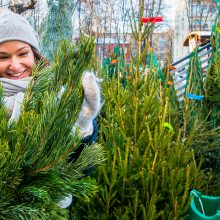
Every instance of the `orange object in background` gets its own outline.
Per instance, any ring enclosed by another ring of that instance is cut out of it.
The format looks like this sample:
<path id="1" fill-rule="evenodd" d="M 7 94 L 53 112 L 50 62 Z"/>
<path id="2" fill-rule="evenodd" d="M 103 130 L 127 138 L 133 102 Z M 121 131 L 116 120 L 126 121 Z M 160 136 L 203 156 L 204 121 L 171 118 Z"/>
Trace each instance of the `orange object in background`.
<path id="1" fill-rule="evenodd" d="M 169 85 L 173 85 L 173 82 L 169 80 L 170 81 L 167 81 L 168 86 Z"/>
<path id="2" fill-rule="evenodd" d="M 113 64 L 117 62 L 116 58 L 115 60 L 114 58 L 112 61 L 111 59 L 111 64 Z"/>
<path id="3" fill-rule="evenodd" d="M 172 70 L 176 70 L 176 67 L 174 66 L 170 66 L 169 69 Z"/>

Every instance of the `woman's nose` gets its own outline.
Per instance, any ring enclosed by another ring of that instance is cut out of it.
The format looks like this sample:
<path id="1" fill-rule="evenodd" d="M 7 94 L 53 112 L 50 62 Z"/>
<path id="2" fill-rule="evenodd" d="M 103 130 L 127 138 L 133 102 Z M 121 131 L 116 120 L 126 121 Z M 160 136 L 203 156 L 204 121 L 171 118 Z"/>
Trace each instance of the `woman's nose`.
<path id="1" fill-rule="evenodd" d="M 19 71 L 21 66 L 20 61 L 19 63 L 19 59 L 12 57 L 11 60 L 9 67 L 9 70 L 15 72 Z"/>

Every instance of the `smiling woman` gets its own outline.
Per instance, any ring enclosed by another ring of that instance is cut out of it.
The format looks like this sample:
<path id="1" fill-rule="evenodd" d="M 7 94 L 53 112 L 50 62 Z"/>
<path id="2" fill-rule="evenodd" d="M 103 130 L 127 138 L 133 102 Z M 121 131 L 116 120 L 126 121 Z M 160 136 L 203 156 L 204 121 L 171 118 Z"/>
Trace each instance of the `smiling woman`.
<path id="1" fill-rule="evenodd" d="M 91 59 L 94 47 L 93 39 L 81 40 L 82 45 L 79 44 L 74 47 L 71 43 L 64 42 L 61 46 L 62 54 L 69 54 L 66 59 L 60 58 L 56 67 L 59 71 L 55 71 L 52 66 L 41 72 L 37 72 L 33 81 L 32 73 L 36 65 L 40 68 L 35 68 L 38 70 L 42 67 L 47 67 L 48 61 L 40 54 L 38 35 L 28 21 L 22 16 L 6 9 L 0 9 L 0 88 L 0 106 L 3 103 L 6 108 L 7 119 L 9 119 L 9 124 L 17 124 L 11 122 L 18 122 L 23 109 L 27 103 L 23 101 L 29 95 L 29 99 L 33 98 L 34 101 L 29 103 L 36 103 L 35 86 L 36 86 L 41 105 L 37 108 L 36 119 L 41 113 L 43 117 L 48 114 L 48 118 L 43 119 L 43 125 L 48 126 L 52 131 L 58 129 L 62 137 L 58 139 L 54 132 L 52 139 L 57 143 L 48 147 L 48 155 L 53 155 L 54 164 L 60 163 L 61 160 L 68 159 L 68 162 L 74 163 L 79 157 L 85 146 L 80 144 L 80 152 L 78 149 L 73 151 L 72 145 L 69 139 L 74 138 L 76 133 L 82 140 L 83 144 L 90 144 L 94 142 L 97 136 L 98 128 L 95 120 L 101 107 L 101 102 L 99 80 L 92 71 L 84 71 L 83 67 L 73 66 L 72 64 L 82 60 L 85 66 L 89 59 Z M 56 203 L 59 208 L 66 208 L 72 203 L 72 195 L 69 190 L 65 193 L 56 201 L 52 201 L 53 206 Z M 69 130 L 67 129 L 62 135 L 60 132 L 64 126 L 59 127 L 61 122 L 66 120 L 68 121 Z M 83 56 L 75 58 L 75 48 L 82 51 Z M 57 115 L 58 119 L 51 124 L 50 115 Z M 62 147 L 67 147 L 66 143 L 69 145 L 66 153 L 59 151 Z M 85 162 L 85 169 L 81 175 L 88 175 L 87 171 L 88 167 Z M 42 143 L 41 144 L 34 145 L 34 149 L 38 149 L 40 145 L 42 144 L 42 150 L 46 152 Z M 78 80 L 82 80 L 82 85 L 83 93 L 79 86 Z M 55 155 L 51 146 L 57 146 Z M 84 60 L 84 54 L 91 54 L 86 57 L 87 61 Z M 45 87 L 49 88 L 51 87 L 50 91 L 45 91 Z M 53 105 L 50 103 L 54 96 L 55 96 Z M 62 144 L 59 143 L 61 138 L 64 138 Z M 39 132 L 39 140 L 43 138 Z M 63 64 L 65 59 L 66 72 Z M 57 151 L 63 154 L 59 157 Z M 51 86 L 50 82 L 57 82 Z M 92 167 L 93 161 L 88 165 Z M 62 74 L 59 73 L 62 66 Z M 84 100 L 80 97 L 84 94 Z M 59 120 L 63 116 L 65 120 Z M 43 160 L 41 157 L 35 160 Z M 58 95 L 54 93 L 60 91 Z M 49 124 L 45 125 L 45 120 Z M 33 133 L 29 133 L 31 138 Z M 68 117 L 72 120 L 67 120 L 67 116 Z M 64 103 L 60 104 L 62 99 Z M 48 130 L 48 136 L 51 136 Z M 3 98 L 2 95 L 2 88 L 3 90 Z M 70 182 L 67 188 L 69 188 Z"/>
<path id="2" fill-rule="evenodd" d="M 7 107 L 10 118 L 12 121 L 18 119 L 22 102 L 23 102 L 24 94 L 31 80 L 32 71 L 35 65 L 41 59 L 46 65 L 46 61 L 40 53 L 38 35 L 34 29 L 30 24 L 27 19 L 20 15 L 6 9 L 0 9 L 0 81 L 3 87 L 4 93 L 4 98 L 5 106 Z"/>
<path id="3" fill-rule="evenodd" d="M 3 77 L 16 80 L 24 78 L 31 76 L 32 70 L 35 64 L 35 59 L 34 54 L 31 48 L 28 44 L 21 41 L 6 41 L 8 42 L 0 43 L 0 77 Z"/>
<path id="4" fill-rule="evenodd" d="M 31 76 L 33 68 L 37 61 L 42 60 L 46 64 L 48 63 L 44 57 L 40 54 L 39 43 L 38 35 L 34 29 L 26 19 L 22 16 L 18 14 L 12 12 L 6 9 L 0 9 L 0 77 L 16 80 L 24 78 Z"/>

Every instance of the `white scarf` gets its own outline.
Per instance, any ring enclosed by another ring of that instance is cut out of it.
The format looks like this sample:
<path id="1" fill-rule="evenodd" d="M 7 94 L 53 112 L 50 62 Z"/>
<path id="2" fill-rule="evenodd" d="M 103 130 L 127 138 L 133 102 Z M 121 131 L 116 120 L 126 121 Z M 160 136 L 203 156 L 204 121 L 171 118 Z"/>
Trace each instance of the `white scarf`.
<path id="1" fill-rule="evenodd" d="M 93 119 L 97 116 L 99 111 L 101 107 L 101 103 L 100 90 L 99 84 L 101 81 L 97 78 L 93 72 L 89 71 L 85 71 L 82 77 L 82 84 L 84 92 L 84 99 L 82 107 L 78 117 L 72 129 L 72 131 L 74 134 L 77 127 L 84 138 L 89 135 L 93 134 Z M 23 100 L 24 98 L 24 94 L 28 85 L 32 78 L 28 77 L 19 80 L 15 80 L 4 78 L 0 78 L 0 83 L 2 83 L 5 97 L 4 96 L 5 105 L 7 108 L 11 117 L 9 121 L 17 121 L 19 117 Z M 61 89 L 59 96 L 62 96 L 63 91 Z"/>
<path id="2" fill-rule="evenodd" d="M 33 77 L 29 77 L 17 80 L 16 80 L 5 78 L 0 78 L 0 84 L 1 82 L 3 87 L 4 93 L 4 99 L 5 105 L 8 110 L 10 116 L 10 121 L 13 121 L 18 119 L 20 114 L 21 106 L 24 98 L 24 94 L 28 85 L 32 78 Z"/>
<path id="3" fill-rule="evenodd" d="M 4 91 L 4 95 L 8 97 L 13 96 L 20 92 L 22 92 L 24 93 L 29 83 L 32 78 L 33 77 L 26 77 L 28 78 L 24 78 L 17 80 L 16 80 L 5 78 L 0 78 L 0 82 L 2 83 Z"/>

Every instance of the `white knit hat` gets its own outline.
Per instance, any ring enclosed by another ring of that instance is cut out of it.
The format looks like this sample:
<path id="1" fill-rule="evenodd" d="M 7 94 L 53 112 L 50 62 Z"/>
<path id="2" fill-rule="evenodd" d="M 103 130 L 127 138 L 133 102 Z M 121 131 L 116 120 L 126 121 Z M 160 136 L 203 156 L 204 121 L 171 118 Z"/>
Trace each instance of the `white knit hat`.
<path id="1" fill-rule="evenodd" d="M 20 15 L 6 9 L 0 9 L 0 43 L 7 42 L 5 41 L 17 40 L 22 41 L 28 44 L 33 47 L 37 50 L 39 51 L 39 40 L 38 35 L 27 19 Z"/>

